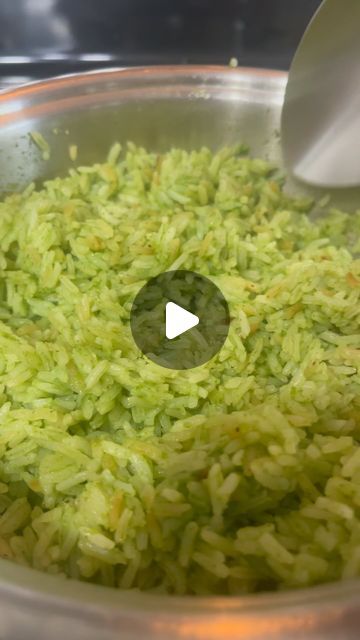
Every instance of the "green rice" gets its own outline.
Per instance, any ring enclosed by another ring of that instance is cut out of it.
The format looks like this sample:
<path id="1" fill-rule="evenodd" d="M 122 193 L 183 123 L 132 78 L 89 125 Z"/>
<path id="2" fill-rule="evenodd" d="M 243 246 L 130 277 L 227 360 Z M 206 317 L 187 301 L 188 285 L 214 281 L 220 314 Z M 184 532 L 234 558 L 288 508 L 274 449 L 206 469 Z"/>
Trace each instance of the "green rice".
<path id="1" fill-rule="evenodd" d="M 0 206 L 0 556 L 50 573 L 116 587 L 182 594 L 238 594 L 269 589 L 286 589 L 353 577 L 360 574 L 360 259 L 360 213 L 349 215 L 333 209 L 315 221 L 308 215 L 313 205 L 308 199 L 295 199 L 284 192 L 281 179 L 264 160 L 248 158 L 242 146 L 213 153 L 206 149 L 188 152 L 176 148 L 160 156 L 129 144 L 124 153 L 115 144 L 106 163 L 70 170 L 68 177 L 47 181 L 39 191 L 31 184 L 24 193 L 9 196 Z M 129 317 L 133 299 L 146 280 L 162 272 L 179 268 L 196 271 L 215 281 L 228 301 L 232 320 L 227 341 L 215 359 L 198 368 L 181 372 L 162 368 L 143 357 L 132 340 Z"/>

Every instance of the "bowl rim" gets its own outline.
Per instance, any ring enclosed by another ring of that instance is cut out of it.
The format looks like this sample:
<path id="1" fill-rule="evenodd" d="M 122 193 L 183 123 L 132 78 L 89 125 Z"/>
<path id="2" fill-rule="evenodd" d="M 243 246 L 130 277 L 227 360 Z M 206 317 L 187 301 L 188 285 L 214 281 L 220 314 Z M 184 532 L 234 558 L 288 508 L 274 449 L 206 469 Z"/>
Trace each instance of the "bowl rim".
<path id="1" fill-rule="evenodd" d="M 14 87 L 9 87 L 0 91 L 0 102 L 7 100 L 11 97 L 20 97 L 30 93 L 34 94 L 43 92 L 56 87 L 60 87 L 75 83 L 86 84 L 88 80 L 106 80 L 116 76 L 138 78 L 150 78 L 158 75 L 181 76 L 205 75 L 215 76 L 219 74 L 229 76 L 240 76 L 271 80 L 280 84 L 286 83 L 288 75 L 287 71 L 257 67 L 248 67 L 240 66 L 232 67 L 224 65 L 171 65 L 166 64 L 162 65 L 155 65 L 127 67 L 108 67 L 80 72 L 75 72 L 47 77 L 42 79 L 24 83 Z"/>

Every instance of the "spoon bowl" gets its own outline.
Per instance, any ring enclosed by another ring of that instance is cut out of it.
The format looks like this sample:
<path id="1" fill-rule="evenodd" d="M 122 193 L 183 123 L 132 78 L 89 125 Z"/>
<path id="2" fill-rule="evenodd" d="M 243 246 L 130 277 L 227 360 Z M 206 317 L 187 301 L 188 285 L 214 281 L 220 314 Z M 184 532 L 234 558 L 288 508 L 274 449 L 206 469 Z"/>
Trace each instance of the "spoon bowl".
<path id="1" fill-rule="evenodd" d="M 323 187 L 348 187 L 360 185 L 360 0 L 324 0 L 309 25 L 301 41 L 291 65 L 282 114 L 281 127 L 283 155 L 287 169 L 298 179 L 311 185 Z"/>

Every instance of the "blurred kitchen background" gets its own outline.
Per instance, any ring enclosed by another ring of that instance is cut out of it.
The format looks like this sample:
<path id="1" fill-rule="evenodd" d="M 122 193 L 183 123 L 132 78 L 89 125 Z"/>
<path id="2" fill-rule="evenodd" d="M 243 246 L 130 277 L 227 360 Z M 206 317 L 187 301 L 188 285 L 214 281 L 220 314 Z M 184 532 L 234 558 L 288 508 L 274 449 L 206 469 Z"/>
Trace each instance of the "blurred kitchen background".
<path id="1" fill-rule="evenodd" d="M 239 65 L 245 66 L 287 69 L 308 21 L 320 4 L 320 0 L 0 0 L 0 88 L 53 75 L 103 67 L 175 63 L 183 64 L 192 63 L 227 64 L 232 57 L 237 58 Z"/>

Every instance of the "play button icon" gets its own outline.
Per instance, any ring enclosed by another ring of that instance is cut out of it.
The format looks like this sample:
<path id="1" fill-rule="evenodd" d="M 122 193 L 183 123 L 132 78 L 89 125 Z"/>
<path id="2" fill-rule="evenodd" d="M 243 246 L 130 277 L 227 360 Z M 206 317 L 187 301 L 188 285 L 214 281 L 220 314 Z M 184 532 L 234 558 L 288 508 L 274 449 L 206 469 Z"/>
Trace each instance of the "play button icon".
<path id="1" fill-rule="evenodd" d="M 165 330 L 166 337 L 171 340 L 191 329 L 199 324 L 199 317 L 191 313 L 173 302 L 168 302 L 165 307 L 166 311 Z"/>
<path id="2" fill-rule="evenodd" d="M 136 344 L 143 354 L 157 364 L 166 368 L 182 370 L 199 366 L 214 357 L 224 344 L 228 333 L 229 321 L 229 310 L 225 299 L 218 287 L 209 279 L 194 272 L 183 270 L 165 272 L 151 279 L 140 289 L 133 302 L 130 321 L 132 334 Z"/>

